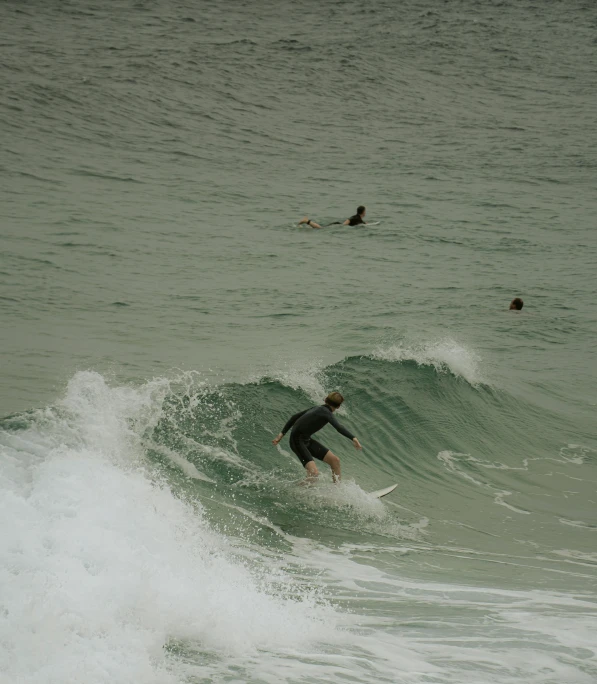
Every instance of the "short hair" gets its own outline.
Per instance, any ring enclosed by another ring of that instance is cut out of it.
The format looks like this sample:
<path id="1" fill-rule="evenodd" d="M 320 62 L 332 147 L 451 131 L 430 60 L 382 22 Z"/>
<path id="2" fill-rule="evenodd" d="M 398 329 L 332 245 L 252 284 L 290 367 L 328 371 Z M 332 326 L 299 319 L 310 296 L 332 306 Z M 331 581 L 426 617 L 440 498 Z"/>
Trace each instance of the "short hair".
<path id="1" fill-rule="evenodd" d="M 344 399 L 340 393 L 335 391 L 330 393 L 324 400 L 327 405 L 337 408 L 343 403 Z"/>
<path id="2" fill-rule="evenodd" d="M 518 298 L 513 299 L 511 303 L 515 306 L 516 310 L 521 310 L 523 307 L 523 301 L 521 298 L 517 297 Z"/>
<path id="3" fill-rule="evenodd" d="M 365 210 L 365 206 L 361 205 L 359 206 L 358 206 L 356 214 L 361 215 Z"/>

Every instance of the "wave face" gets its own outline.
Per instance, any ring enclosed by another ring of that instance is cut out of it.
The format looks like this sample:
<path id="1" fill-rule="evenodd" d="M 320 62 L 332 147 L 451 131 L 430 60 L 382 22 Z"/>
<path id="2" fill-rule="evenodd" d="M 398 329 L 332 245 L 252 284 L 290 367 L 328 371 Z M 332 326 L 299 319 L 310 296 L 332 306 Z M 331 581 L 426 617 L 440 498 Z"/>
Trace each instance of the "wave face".
<path id="1" fill-rule="evenodd" d="M 246 681 L 345 681 L 349 671 L 361 681 L 426 681 L 450 682 L 468 672 L 472 681 L 545 681 L 546 670 L 567 681 L 589 682 L 597 674 L 594 643 L 585 636 L 597 626 L 594 610 L 595 522 L 591 512 L 597 451 L 581 444 L 556 417 L 481 382 L 472 383 L 437 360 L 387 360 L 379 352 L 369 357 L 351 357 L 311 375 L 294 375 L 292 386 L 268 376 L 246 384 L 207 385 L 190 373 L 137 386 L 115 386 L 95 372 L 77 372 L 57 405 L 4 419 L 1 433 L 2 519 L 7 521 L 1 543 L 3 612 L 0 624 L 7 681 L 70 681 L 84 667 L 89 681 L 175 682 L 236 677 Z M 339 419 L 358 434 L 366 448 L 360 453 L 328 427 L 320 438 L 342 458 L 344 482 L 333 486 L 326 472 L 317 488 L 297 487 L 302 469 L 284 441 L 278 451 L 270 442 L 289 414 L 314 402 L 309 394 L 317 384 L 324 390 L 337 387 L 348 397 Z M 396 494 L 384 501 L 369 498 L 366 492 L 394 482 L 400 484 Z"/>

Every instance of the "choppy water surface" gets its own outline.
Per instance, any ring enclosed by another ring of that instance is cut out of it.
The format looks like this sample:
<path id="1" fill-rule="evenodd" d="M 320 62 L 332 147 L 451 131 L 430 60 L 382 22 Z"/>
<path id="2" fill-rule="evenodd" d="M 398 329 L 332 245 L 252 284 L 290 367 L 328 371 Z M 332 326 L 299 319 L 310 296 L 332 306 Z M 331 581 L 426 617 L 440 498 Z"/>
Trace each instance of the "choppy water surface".
<path id="1" fill-rule="evenodd" d="M 596 8 L 593 3 L 373 2 L 216 4 L 212 3 L 2 3 L 2 90 L 0 94 L 1 205 L 0 306 L 1 414 L 0 671 L 6 682 L 263 682 L 593 683 L 597 677 L 596 548 L 597 515 L 595 239 Z M 287 418 L 336 388 L 348 398 L 340 416 L 366 447 L 359 453 L 331 430 L 320 437 L 343 459 L 343 486 L 295 487 L 302 471 L 286 440 L 277 451 L 270 442 Z M 323 224 L 345 219 L 362 203 L 375 227 L 296 227 L 303 214 Z M 382 502 L 365 494 L 395 481 L 400 487 Z M 505 310 L 514 295 L 526 300 L 522 313 Z"/>

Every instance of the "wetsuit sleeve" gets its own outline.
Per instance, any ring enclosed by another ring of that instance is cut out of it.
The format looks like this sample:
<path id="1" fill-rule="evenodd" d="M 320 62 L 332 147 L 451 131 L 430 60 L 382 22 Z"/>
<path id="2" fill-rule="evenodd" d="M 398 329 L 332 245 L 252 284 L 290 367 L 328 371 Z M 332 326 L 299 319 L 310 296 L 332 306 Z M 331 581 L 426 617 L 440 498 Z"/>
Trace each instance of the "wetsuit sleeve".
<path id="1" fill-rule="evenodd" d="M 285 435 L 299 418 L 306 413 L 309 409 L 300 412 L 292 416 L 287 422 L 281 432 L 284 436 Z"/>
<path id="2" fill-rule="evenodd" d="M 328 421 L 339 433 L 351 440 L 354 440 L 354 435 L 348 430 L 338 422 L 333 414 L 329 417 Z"/>

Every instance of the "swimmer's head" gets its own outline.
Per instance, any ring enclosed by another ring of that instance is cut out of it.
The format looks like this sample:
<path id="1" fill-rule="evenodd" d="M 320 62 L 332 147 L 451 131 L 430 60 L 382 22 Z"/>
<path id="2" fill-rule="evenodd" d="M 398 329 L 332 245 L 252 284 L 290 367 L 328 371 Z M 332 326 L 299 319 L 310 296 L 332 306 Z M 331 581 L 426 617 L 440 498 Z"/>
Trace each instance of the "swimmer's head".
<path id="1" fill-rule="evenodd" d="M 361 216 L 364 216 L 366 212 L 366 210 L 365 206 L 361 205 L 357 208 L 357 212 L 356 213 Z"/>
<path id="2" fill-rule="evenodd" d="M 331 392 L 324 400 L 326 405 L 333 409 L 336 409 L 340 407 L 344 400 L 343 396 L 338 392 Z"/>
<path id="3" fill-rule="evenodd" d="M 511 303 L 510 302 L 509 310 L 516 310 L 520 311 L 523 307 L 523 300 L 518 297 L 513 299 Z"/>

